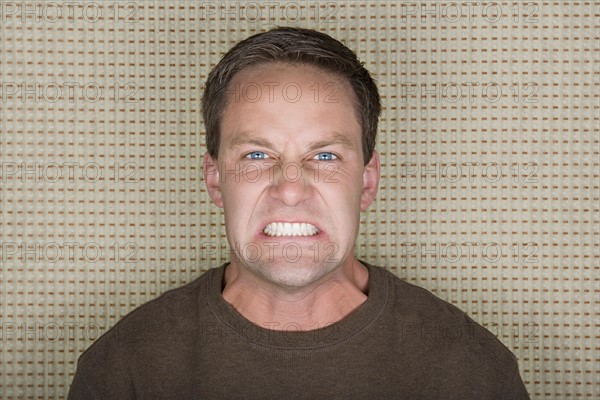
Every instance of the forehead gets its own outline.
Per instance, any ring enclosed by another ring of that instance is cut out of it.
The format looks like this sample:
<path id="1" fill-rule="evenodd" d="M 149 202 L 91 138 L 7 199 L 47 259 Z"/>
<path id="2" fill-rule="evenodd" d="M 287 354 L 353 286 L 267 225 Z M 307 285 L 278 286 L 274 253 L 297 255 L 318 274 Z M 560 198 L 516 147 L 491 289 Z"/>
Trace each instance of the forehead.
<path id="1" fill-rule="evenodd" d="M 283 62 L 268 62 L 247 67 L 235 74 L 227 86 L 225 96 L 226 101 L 225 108 L 233 102 L 240 103 L 255 103 L 267 100 L 271 103 L 281 99 L 291 103 L 300 103 L 310 99 L 315 103 L 319 103 L 323 105 L 335 103 L 358 105 L 358 100 L 349 81 L 341 75 L 310 64 L 295 64 Z"/>
<path id="2" fill-rule="evenodd" d="M 311 65 L 282 63 L 266 63 L 246 68 L 235 75 L 226 89 L 226 104 L 222 116 L 221 133 L 223 138 L 236 131 L 250 131 L 270 129 L 278 129 L 282 131 L 289 129 L 298 132 L 313 133 L 319 130 L 342 132 L 360 130 L 356 98 L 352 87 L 346 78 Z"/>

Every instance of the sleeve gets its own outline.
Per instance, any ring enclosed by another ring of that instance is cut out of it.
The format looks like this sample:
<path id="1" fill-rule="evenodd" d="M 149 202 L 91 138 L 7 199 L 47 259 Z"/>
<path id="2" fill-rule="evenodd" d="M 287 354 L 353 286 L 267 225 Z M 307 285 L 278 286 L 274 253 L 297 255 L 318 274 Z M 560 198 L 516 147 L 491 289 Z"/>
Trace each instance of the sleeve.
<path id="1" fill-rule="evenodd" d="M 127 360 L 127 354 L 120 350 L 118 341 L 110 330 L 80 356 L 74 378 L 69 389 L 68 400 L 91 400 L 136 399 L 135 386 Z"/>

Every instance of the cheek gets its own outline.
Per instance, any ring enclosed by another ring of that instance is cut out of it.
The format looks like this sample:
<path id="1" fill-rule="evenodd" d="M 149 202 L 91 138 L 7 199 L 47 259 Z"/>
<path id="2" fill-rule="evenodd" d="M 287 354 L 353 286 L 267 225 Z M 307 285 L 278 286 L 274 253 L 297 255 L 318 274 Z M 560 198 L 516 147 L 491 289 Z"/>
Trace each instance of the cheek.
<path id="1" fill-rule="evenodd" d="M 231 182 L 227 182 L 222 185 L 222 195 L 224 206 L 224 208 L 230 216 L 236 216 L 242 220 L 249 218 L 255 208 L 257 202 L 258 202 L 262 192 L 262 186 L 259 182 L 247 181 L 240 177 L 239 178 L 237 183 L 234 176 L 230 176 Z"/>
<path id="2" fill-rule="evenodd" d="M 363 183 L 362 173 L 357 170 L 338 170 L 335 175 L 332 175 L 332 183 L 327 184 L 327 189 L 333 197 L 342 198 L 342 202 L 345 204 L 355 204 L 354 199 L 359 197 L 362 191 Z"/>
<path id="3" fill-rule="evenodd" d="M 338 219 L 342 219 L 348 221 L 360 211 L 360 200 L 362 189 L 362 177 L 357 178 L 356 176 L 351 177 L 347 176 L 341 177 L 341 175 L 336 183 L 321 183 L 319 190 L 322 198 L 326 203 L 333 218 Z"/>

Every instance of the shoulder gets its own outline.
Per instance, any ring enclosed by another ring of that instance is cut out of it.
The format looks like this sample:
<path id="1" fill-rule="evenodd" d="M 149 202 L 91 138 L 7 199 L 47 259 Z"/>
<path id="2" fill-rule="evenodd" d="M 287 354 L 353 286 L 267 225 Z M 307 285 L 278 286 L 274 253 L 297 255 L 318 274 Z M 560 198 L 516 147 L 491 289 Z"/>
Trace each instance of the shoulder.
<path id="1" fill-rule="evenodd" d="M 212 268 L 193 281 L 183 286 L 170 290 L 130 312 L 100 337 L 78 357 L 76 372 L 69 393 L 69 399 L 103 399 L 136 398 L 136 386 L 148 378 L 148 374 L 168 374 L 168 369 L 177 364 L 180 355 L 189 353 L 198 323 L 201 303 L 206 281 L 211 278 L 217 268 Z M 149 365 L 153 367 L 152 371 L 148 370 Z"/>
<path id="2" fill-rule="evenodd" d="M 482 373 L 497 374 L 498 377 L 504 377 L 507 381 L 511 379 L 518 368 L 517 360 L 513 353 L 493 334 L 457 307 L 441 299 L 426 289 L 404 281 L 391 272 L 386 270 L 393 287 L 392 316 L 399 339 L 403 343 L 421 347 L 424 351 L 423 356 L 431 355 L 435 357 L 441 365 L 447 364 L 447 368 L 458 367 L 462 369 L 466 365 L 470 365 L 471 372 L 478 369 Z"/>
<path id="3" fill-rule="evenodd" d="M 138 347 L 145 347 L 167 341 L 171 338 L 179 340 L 178 333 L 189 330 L 198 319 L 200 296 L 204 289 L 204 284 L 211 274 L 211 268 L 196 279 L 180 287 L 169 290 L 133 310 L 123 317 L 111 328 L 102 335 L 87 349 L 80 355 L 80 362 L 88 358 L 96 358 L 111 353 L 122 353 L 126 350 L 131 351 Z"/>

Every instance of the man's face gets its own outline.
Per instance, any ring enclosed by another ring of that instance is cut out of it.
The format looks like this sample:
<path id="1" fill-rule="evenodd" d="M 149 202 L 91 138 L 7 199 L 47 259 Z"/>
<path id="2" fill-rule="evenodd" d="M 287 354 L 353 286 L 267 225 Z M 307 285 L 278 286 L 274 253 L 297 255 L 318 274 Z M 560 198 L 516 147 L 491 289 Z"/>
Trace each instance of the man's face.
<path id="1" fill-rule="evenodd" d="M 216 205 L 224 208 L 226 231 L 229 244 L 235 252 L 232 262 L 261 278 L 282 287 L 297 288 L 309 285 L 341 265 L 352 261 L 354 244 L 358 231 L 360 211 L 366 209 L 375 197 L 379 178 L 379 161 L 377 153 L 365 167 L 363 160 L 361 141 L 361 126 L 353 103 L 354 95 L 350 84 L 343 79 L 311 66 L 280 64 L 264 64 L 243 70 L 235 76 L 228 89 L 228 103 L 221 120 L 221 134 L 218 161 L 205 154 L 205 173 L 209 194 Z"/>

